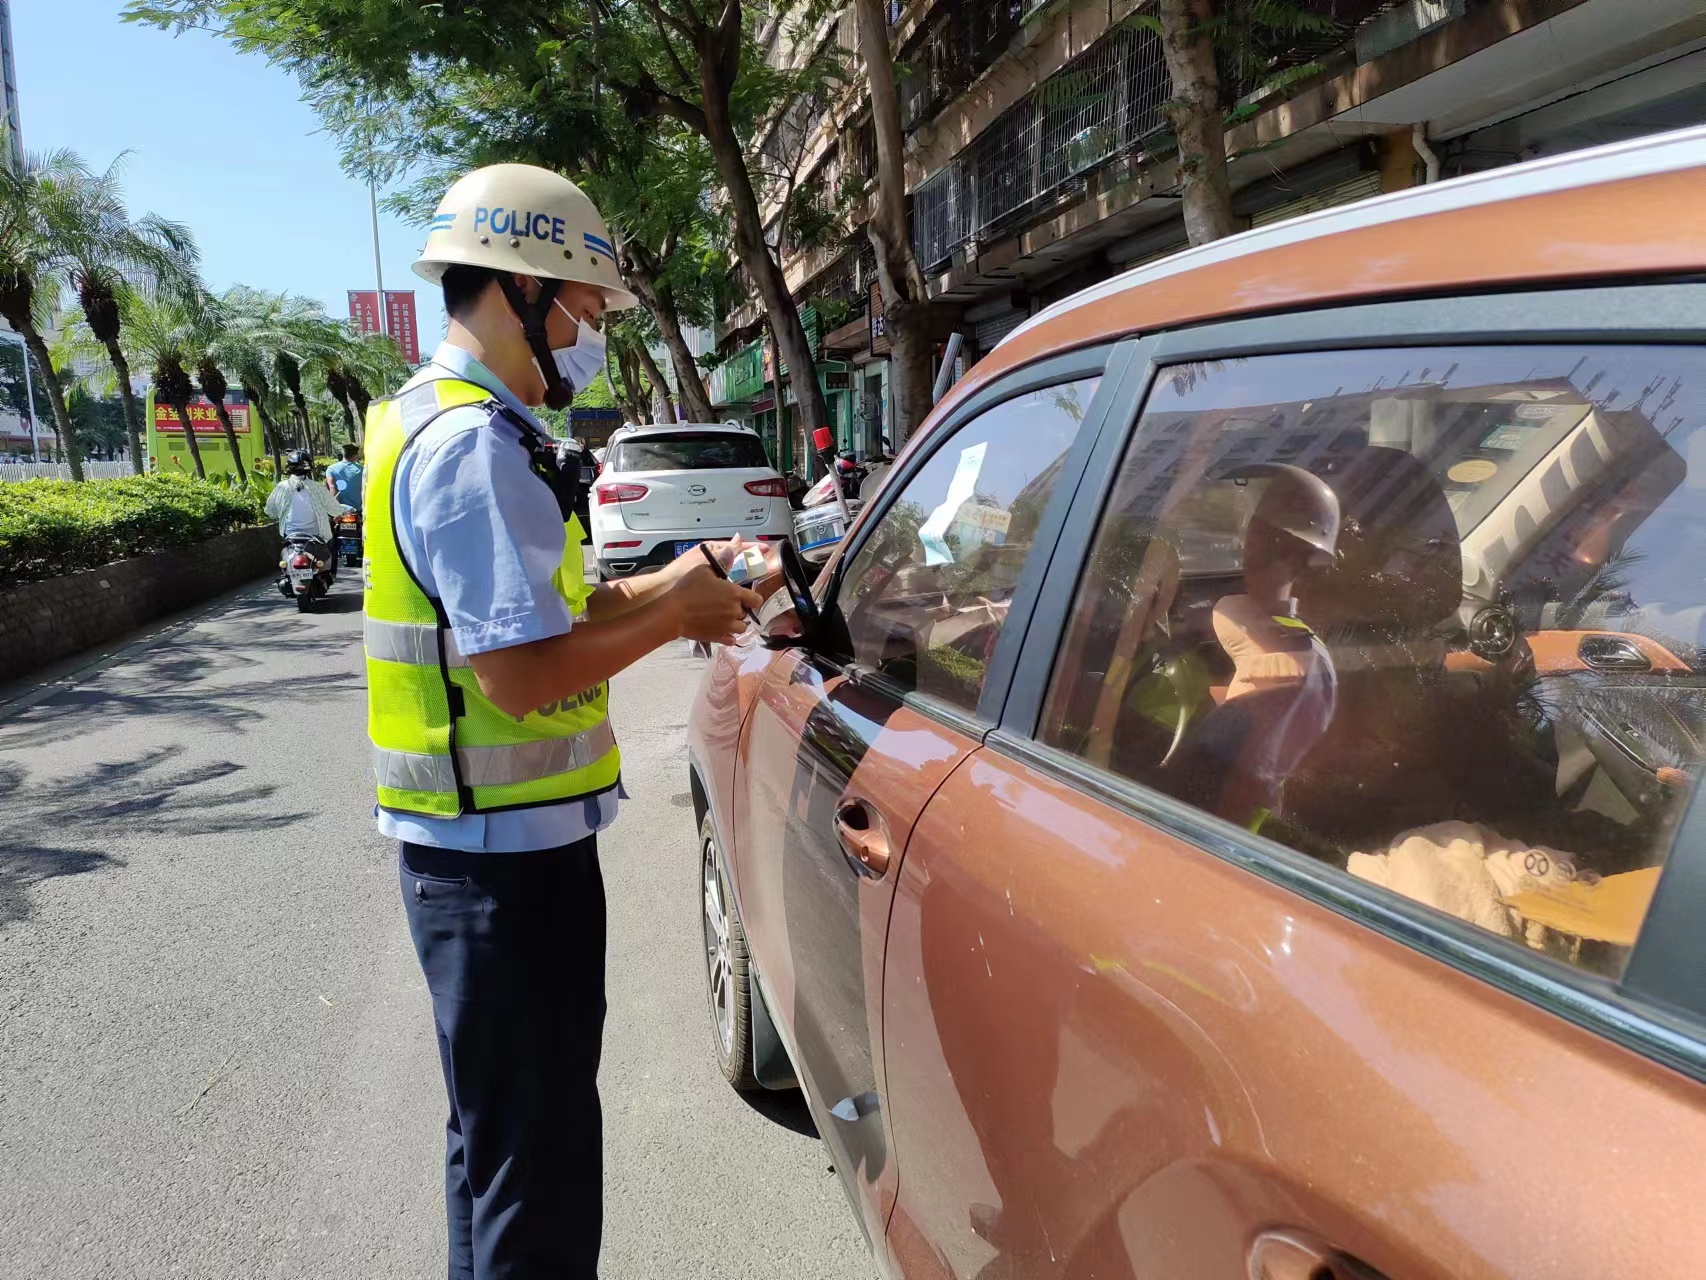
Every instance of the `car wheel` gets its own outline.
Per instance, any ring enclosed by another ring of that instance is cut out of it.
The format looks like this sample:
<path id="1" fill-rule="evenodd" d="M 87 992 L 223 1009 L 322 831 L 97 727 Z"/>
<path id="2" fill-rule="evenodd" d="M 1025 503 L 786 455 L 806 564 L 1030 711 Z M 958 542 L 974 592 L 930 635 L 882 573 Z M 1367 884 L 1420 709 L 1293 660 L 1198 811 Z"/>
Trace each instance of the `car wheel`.
<path id="1" fill-rule="evenodd" d="M 700 882 L 707 985 L 715 1051 L 722 1074 L 736 1091 L 755 1092 L 762 1088 L 754 1074 L 749 957 L 746 942 L 729 889 L 723 859 L 709 813 L 701 825 L 701 861 Z"/>

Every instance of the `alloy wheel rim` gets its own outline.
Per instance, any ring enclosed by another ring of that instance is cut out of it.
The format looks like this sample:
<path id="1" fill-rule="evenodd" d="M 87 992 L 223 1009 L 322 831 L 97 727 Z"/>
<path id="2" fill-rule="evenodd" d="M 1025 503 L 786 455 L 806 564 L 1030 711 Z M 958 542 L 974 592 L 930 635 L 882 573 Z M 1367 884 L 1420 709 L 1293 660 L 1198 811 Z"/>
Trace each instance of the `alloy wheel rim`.
<path id="1" fill-rule="evenodd" d="M 728 913 L 724 900 L 719 860 L 714 840 L 706 839 L 703 851 L 703 914 L 708 981 L 712 1015 L 724 1058 L 732 1055 L 734 1045 L 735 1015 L 732 956 Z"/>

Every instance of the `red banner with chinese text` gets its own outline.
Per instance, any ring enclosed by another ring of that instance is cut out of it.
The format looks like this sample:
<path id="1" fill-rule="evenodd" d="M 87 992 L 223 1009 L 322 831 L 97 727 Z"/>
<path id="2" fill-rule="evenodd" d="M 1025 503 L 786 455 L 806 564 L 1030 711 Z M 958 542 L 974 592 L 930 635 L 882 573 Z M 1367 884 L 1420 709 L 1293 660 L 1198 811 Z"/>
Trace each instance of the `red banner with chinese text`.
<path id="1" fill-rule="evenodd" d="M 387 291 L 385 296 L 386 312 L 390 335 L 397 344 L 409 366 L 418 365 L 421 361 L 415 293 L 411 291 Z"/>
<path id="2" fill-rule="evenodd" d="M 349 315 L 358 332 L 362 334 L 377 333 L 381 331 L 381 323 L 379 295 L 377 291 L 353 291 L 348 291 Z"/>

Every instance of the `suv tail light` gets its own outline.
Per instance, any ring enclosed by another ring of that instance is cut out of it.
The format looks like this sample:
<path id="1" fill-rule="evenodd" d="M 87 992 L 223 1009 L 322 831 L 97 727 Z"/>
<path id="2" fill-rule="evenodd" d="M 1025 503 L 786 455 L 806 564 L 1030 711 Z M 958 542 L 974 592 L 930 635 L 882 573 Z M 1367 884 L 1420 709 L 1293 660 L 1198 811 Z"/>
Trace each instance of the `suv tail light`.
<path id="1" fill-rule="evenodd" d="M 745 484 L 746 490 L 754 496 L 776 498 L 786 498 L 788 494 L 788 486 L 786 481 L 780 477 L 750 481 Z"/>
<path id="2" fill-rule="evenodd" d="M 646 497 L 649 491 L 647 485 L 628 483 L 608 483 L 594 486 L 597 499 L 601 504 L 615 504 L 640 501 Z"/>

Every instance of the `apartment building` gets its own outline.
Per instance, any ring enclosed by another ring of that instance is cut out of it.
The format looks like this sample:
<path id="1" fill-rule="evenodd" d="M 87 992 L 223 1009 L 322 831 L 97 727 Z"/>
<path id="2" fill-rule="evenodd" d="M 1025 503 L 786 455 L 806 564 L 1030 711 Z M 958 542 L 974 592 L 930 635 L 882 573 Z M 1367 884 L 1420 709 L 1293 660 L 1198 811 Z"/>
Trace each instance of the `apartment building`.
<path id="1" fill-rule="evenodd" d="M 1163 105 L 1172 92 L 1157 34 L 1143 21 L 1151 0 L 918 0 L 891 10 L 891 36 L 900 64 L 912 238 L 947 332 L 963 334 L 965 361 L 974 360 L 1030 315 L 1063 296 L 1185 247 L 1176 166 L 1166 153 Z M 1236 215 L 1246 228 L 1460 174 L 1706 121 L 1706 7 L 1697 0 L 1297 0 L 1333 25 L 1293 41 L 1227 52 L 1222 68 L 1237 100 L 1227 148 Z M 888 410 L 886 349 L 873 252 L 863 231 L 875 158 L 868 99 L 857 82 L 836 101 L 796 102 L 763 140 L 768 155 L 799 157 L 789 178 L 838 214 L 832 233 L 802 247 L 782 244 L 783 264 L 820 358 L 820 375 L 843 447 L 873 450 L 885 434 L 898 446 Z M 725 317 L 717 335 L 725 362 L 711 376 L 719 412 L 754 423 L 784 466 L 800 465 L 806 424 L 796 421 L 754 298 Z M 833 41 L 853 50 L 850 11 L 816 32 L 819 49 Z M 770 191 L 773 236 L 779 226 L 784 191 Z M 799 46 L 774 56 L 799 58 L 812 51 Z"/>

